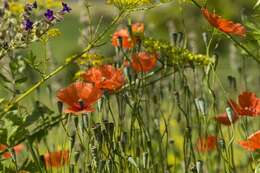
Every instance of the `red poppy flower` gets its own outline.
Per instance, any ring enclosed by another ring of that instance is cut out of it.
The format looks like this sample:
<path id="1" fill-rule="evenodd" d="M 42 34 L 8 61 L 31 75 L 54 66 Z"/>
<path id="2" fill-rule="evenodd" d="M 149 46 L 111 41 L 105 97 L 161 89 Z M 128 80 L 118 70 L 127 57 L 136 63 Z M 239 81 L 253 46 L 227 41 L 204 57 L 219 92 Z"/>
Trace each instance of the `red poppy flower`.
<path id="1" fill-rule="evenodd" d="M 214 13 L 210 13 L 207 8 L 203 8 L 201 9 L 202 13 L 209 23 L 214 27 L 225 33 L 228 33 L 236 35 L 243 37 L 247 36 L 246 35 L 246 30 L 244 26 L 243 26 L 239 23 L 235 23 L 229 20 L 225 19 L 220 16 L 219 16 Z"/>
<path id="2" fill-rule="evenodd" d="M 89 69 L 84 73 L 81 75 L 83 79 L 84 79 L 89 82 L 94 83 L 97 88 L 103 89 L 111 91 L 114 91 L 119 89 L 124 85 L 125 81 L 124 75 L 122 70 L 114 68 L 112 65 L 104 65 L 97 67 L 93 67 Z"/>
<path id="3" fill-rule="evenodd" d="M 250 151 L 254 151 L 258 149 L 260 149 L 260 130 L 250 135 L 247 139 L 247 140 L 244 141 L 240 141 L 239 144 L 245 149 L 246 149 Z"/>
<path id="4" fill-rule="evenodd" d="M 130 35 L 127 28 L 126 30 L 125 28 L 123 29 L 121 29 L 115 32 L 112 37 L 112 45 L 116 47 L 118 47 L 120 45 L 119 42 L 119 36 L 122 40 L 122 47 L 125 48 L 133 48 L 138 39 L 138 37 L 134 36 L 130 36 Z M 143 34 L 144 30 L 144 24 L 140 23 L 136 23 L 131 25 L 131 28 L 134 35 L 138 35 Z"/>
<path id="5" fill-rule="evenodd" d="M 45 156 L 43 156 L 44 162 L 46 167 L 56 167 L 56 168 L 64 166 L 64 165 L 69 163 L 69 151 L 67 150 L 63 150 L 65 151 L 61 151 L 49 152 L 43 155 Z"/>
<path id="6" fill-rule="evenodd" d="M 256 97 L 256 94 L 251 92 L 243 92 L 243 93 L 239 95 L 238 100 L 239 104 L 238 104 L 232 100 L 230 100 L 231 105 L 234 111 L 238 113 L 239 115 L 246 116 L 255 116 L 260 115 L 260 99 Z"/>
<path id="7" fill-rule="evenodd" d="M 15 146 L 14 145 L 13 149 L 16 155 L 22 152 L 23 149 L 24 151 L 24 145 L 23 144 L 19 144 Z M 10 152 L 6 152 L 4 153 L 3 153 L 2 157 L 6 159 L 13 157 L 12 156 Z M 0 151 L 3 151 L 7 149 L 7 146 L 2 144 L 0 144 Z"/>
<path id="8" fill-rule="evenodd" d="M 136 71 L 139 72 L 146 72 L 150 71 L 155 67 L 157 63 L 158 55 L 156 53 L 140 52 L 138 53 L 133 55 L 131 63 L 132 68 Z"/>
<path id="9" fill-rule="evenodd" d="M 206 152 L 214 150 L 216 148 L 217 138 L 216 136 L 207 136 L 209 137 L 203 138 L 198 139 L 196 146 L 197 146 L 197 150 L 200 152 Z"/>
<path id="10" fill-rule="evenodd" d="M 77 82 L 72 84 L 66 88 L 62 89 L 59 92 L 58 90 L 57 96 L 59 100 L 65 103 L 70 107 L 63 112 L 68 113 L 83 113 L 96 111 L 92 108 L 92 106 L 102 95 L 102 91 L 91 84 L 90 83 L 78 82 Z"/>

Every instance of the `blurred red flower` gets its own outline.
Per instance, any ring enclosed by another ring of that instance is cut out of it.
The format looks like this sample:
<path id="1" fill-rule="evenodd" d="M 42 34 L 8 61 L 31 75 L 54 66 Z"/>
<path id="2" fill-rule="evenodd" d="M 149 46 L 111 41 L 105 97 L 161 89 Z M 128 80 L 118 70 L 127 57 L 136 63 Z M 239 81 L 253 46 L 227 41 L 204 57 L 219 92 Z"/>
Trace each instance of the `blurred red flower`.
<path id="1" fill-rule="evenodd" d="M 210 13 L 207 8 L 203 8 L 201 9 L 202 13 L 209 23 L 214 27 L 225 33 L 228 33 L 236 35 L 243 37 L 247 36 L 246 35 L 246 30 L 244 26 L 239 23 L 235 23 L 229 20 L 225 19 L 220 16 L 219 16 L 214 13 Z"/>
<path id="2" fill-rule="evenodd" d="M 75 82 L 67 87 L 58 91 L 57 96 L 59 100 L 65 103 L 70 107 L 63 112 L 68 113 L 83 113 L 96 111 L 92 107 L 92 106 L 102 95 L 103 94 L 101 90 L 95 87 L 91 84 L 89 83 L 79 82 Z"/>
<path id="3" fill-rule="evenodd" d="M 87 81 L 88 82 L 94 83 L 96 88 L 103 89 L 110 91 L 115 91 L 119 89 L 124 85 L 125 81 L 124 75 L 122 70 L 116 68 L 111 65 L 104 65 L 97 67 L 93 67 L 89 69 L 84 73 L 81 75 L 83 79 Z"/>
<path id="4" fill-rule="evenodd" d="M 133 48 L 136 42 L 138 41 L 139 37 L 137 35 L 143 34 L 144 30 L 144 24 L 142 23 L 135 23 L 131 25 L 131 29 L 133 34 L 132 36 L 130 35 L 128 29 L 121 29 L 115 32 L 112 37 L 112 45 L 116 47 L 120 46 L 119 39 L 120 37 L 122 40 L 122 47 L 125 48 Z"/>
<path id="5" fill-rule="evenodd" d="M 243 93 L 239 95 L 238 100 L 238 105 L 235 101 L 231 100 L 230 99 L 230 103 L 234 111 L 235 112 L 242 116 L 255 116 L 260 115 L 260 99 L 256 97 L 256 94 L 251 92 L 243 92 Z"/>
<path id="6" fill-rule="evenodd" d="M 156 53 L 140 52 L 138 53 L 133 55 L 131 62 L 131 65 L 134 70 L 138 72 L 147 72 L 151 71 L 155 67 L 157 63 L 158 55 Z"/>
<path id="7" fill-rule="evenodd" d="M 216 148 L 217 138 L 216 136 L 209 136 L 205 138 L 199 138 L 196 145 L 198 151 L 201 152 L 206 152 L 214 150 Z"/>
<path id="8" fill-rule="evenodd" d="M 18 154 L 22 152 L 23 149 L 24 151 L 24 145 L 23 144 L 19 144 L 15 146 L 14 145 L 13 149 L 16 155 L 17 154 Z M 4 152 L 6 153 L 3 153 L 2 157 L 6 159 L 13 157 L 11 156 L 13 155 L 9 152 Z M 0 151 L 3 151 L 7 149 L 7 146 L 3 144 L 0 144 Z"/>
<path id="9" fill-rule="evenodd" d="M 260 130 L 250 135 L 247 139 L 247 140 L 244 141 L 240 141 L 239 144 L 245 149 L 246 149 L 250 151 L 254 151 L 258 149 L 260 149 Z"/>
<path id="10" fill-rule="evenodd" d="M 63 150 L 65 151 L 61 151 L 49 152 L 43 155 L 45 156 L 43 156 L 44 162 L 46 167 L 56 167 L 56 168 L 64 166 L 64 165 L 69 163 L 69 151 L 67 150 Z"/>

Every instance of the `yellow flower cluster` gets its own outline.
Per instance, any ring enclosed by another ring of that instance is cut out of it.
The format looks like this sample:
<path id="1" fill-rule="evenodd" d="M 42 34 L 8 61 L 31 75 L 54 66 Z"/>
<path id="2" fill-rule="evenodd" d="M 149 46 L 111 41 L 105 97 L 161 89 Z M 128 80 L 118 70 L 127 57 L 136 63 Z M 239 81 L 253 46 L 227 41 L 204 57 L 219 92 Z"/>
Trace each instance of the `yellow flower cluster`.
<path id="1" fill-rule="evenodd" d="M 151 52 L 155 51 L 160 52 L 161 56 L 166 59 L 167 63 L 175 65 L 178 64 L 183 64 L 192 63 L 201 65 L 205 66 L 214 63 L 214 60 L 211 58 L 205 55 L 199 54 L 195 54 L 191 52 L 187 49 L 172 46 L 169 42 L 160 40 L 158 40 L 151 38 L 145 38 L 144 42 L 144 46 L 146 49 L 146 50 Z"/>
<path id="2" fill-rule="evenodd" d="M 62 0 L 37 0 L 38 5 L 46 8 L 56 8 L 61 6 L 61 4 Z M 36 0 L 28 0 L 29 3 L 32 3 Z"/>
<path id="3" fill-rule="evenodd" d="M 140 6 L 152 4 L 155 1 L 151 0 L 107 0 L 105 1 L 109 4 L 112 4 L 116 6 L 117 8 L 122 9 L 130 9 L 135 8 Z"/>
<path id="4" fill-rule="evenodd" d="M 57 37 L 61 35 L 61 31 L 57 28 L 51 28 L 53 29 L 49 29 L 41 38 L 41 41 L 46 42 L 53 38 Z"/>
<path id="5" fill-rule="evenodd" d="M 79 65 L 86 65 L 97 66 L 103 64 L 104 59 L 106 58 L 97 54 L 92 54 L 86 53 L 82 55 L 81 58 L 78 59 L 77 62 Z"/>
<path id="6" fill-rule="evenodd" d="M 23 3 L 15 2 L 9 2 L 9 11 L 13 14 L 18 15 L 24 12 L 24 4 Z"/>

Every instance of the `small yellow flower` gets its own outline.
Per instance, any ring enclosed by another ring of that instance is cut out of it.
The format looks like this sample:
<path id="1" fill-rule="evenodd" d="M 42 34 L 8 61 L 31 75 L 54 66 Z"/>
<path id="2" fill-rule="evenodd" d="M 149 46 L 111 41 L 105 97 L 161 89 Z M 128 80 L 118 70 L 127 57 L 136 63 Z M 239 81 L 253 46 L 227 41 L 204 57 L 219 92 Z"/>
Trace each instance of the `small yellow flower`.
<path id="1" fill-rule="evenodd" d="M 61 31 L 57 28 L 53 28 L 49 30 L 41 37 L 41 40 L 44 42 L 46 42 L 51 39 L 57 37 L 61 35 Z"/>
<path id="2" fill-rule="evenodd" d="M 16 2 L 10 2 L 9 5 L 9 9 L 11 13 L 18 15 L 24 12 L 24 5 L 20 3 Z"/>

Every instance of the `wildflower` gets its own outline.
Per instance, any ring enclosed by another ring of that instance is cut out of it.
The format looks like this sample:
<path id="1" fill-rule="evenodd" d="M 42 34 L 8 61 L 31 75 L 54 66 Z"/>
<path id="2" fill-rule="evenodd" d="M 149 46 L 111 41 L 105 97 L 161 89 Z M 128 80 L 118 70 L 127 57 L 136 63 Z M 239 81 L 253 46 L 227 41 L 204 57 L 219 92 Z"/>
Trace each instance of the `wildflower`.
<path id="1" fill-rule="evenodd" d="M 25 19 L 23 25 L 24 25 L 24 29 L 27 31 L 31 30 L 32 28 L 33 30 L 33 22 L 29 19 Z"/>
<path id="2" fill-rule="evenodd" d="M 63 112 L 68 113 L 81 113 L 92 112 L 96 110 L 93 108 L 92 107 L 95 102 L 102 96 L 102 91 L 91 84 L 89 83 L 79 82 L 75 82 L 66 88 L 59 91 L 58 90 L 57 96 L 60 101 L 66 103 L 69 107 Z"/>
<path id="3" fill-rule="evenodd" d="M 138 53 L 133 55 L 131 62 L 131 67 L 137 72 L 146 72 L 150 71 L 155 67 L 157 63 L 158 55 L 156 53 L 140 52 Z"/>
<path id="4" fill-rule="evenodd" d="M 64 166 L 64 165 L 69 163 L 69 151 L 67 150 L 63 150 L 65 151 L 61 151 L 49 152 L 45 154 L 44 155 L 43 157 L 45 166 L 48 167 L 56 167 L 56 168 Z"/>
<path id="5" fill-rule="evenodd" d="M 248 140 L 240 141 L 239 143 L 243 148 L 248 150 L 251 151 L 257 151 L 255 150 L 260 149 L 260 130 L 258 130 L 258 131 L 250 135 L 247 139 Z"/>
<path id="6" fill-rule="evenodd" d="M 63 10 L 62 8 L 61 13 L 66 13 L 67 12 L 68 13 L 72 10 L 66 3 L 62 2 Z"/>
<path id="7" fill-rule="evenodd" d="M 243 93 L 239 95 L 238 100 L 238 104 L 232 100 L 230 100 L 230 103 L 234 111 L 238 113 L 239 115 L 244 116 L 255 116 L 260 115 L 260 98 L 257 98 L 255 93 L 249 92 L 243 92 Z"/>
<path id="8" fill-rule="evenodd" d="M 243 37 L 247 36 L 246 35 L 246 30 L 244 26 L 243 26 L 239 23 L 235 23 L 232 21 L 225 19 L 220 16 L 219 16 L 214 13 L 210 13 L 207 8 L 202 8 L 201 11 L 204 16 L 211 25 L 216 28 L 225 33 L 228 33 L 236 35 Z"/>
<path id="9" fill-rule="evenodd" d="M 206 152 L 214 150 L 216 147 L 217 141 L 217 137 L 215 136 L 209 136 L 205 138 L 200 138 L 197 142 L 196 147 L 197 145 L 197 150 L 200 152 Z"/>
<path id="10" fill-rule="evenodd" d="M 24 151 L 24 145 L 20 144 L 19 144 L 15 146 L 14 145 L 13 149 L 15 153 L 16 154 L 22 153 L 21 152 L 23 149 Z M 2 154 L 3 158 L 7 159 L 12 157 L 12 154 L 10 152 L 6 152 Z M 7 146 L 3 144 L 0 144 L 0 151 L 3 151 L 7 149 Z"/>
<path id="11" fill-rule="evenodd" d="M 47 10 L 44 14 L 45 18 L 46 16 L 47 21 L 51 22 L 52 21 L 53 21 L 55 17 L 54 16 L 54 12 L 52 10 L 48 9 Z"/>
<path id="12" fill-rule="evenodd" d="M 119 89 L 123 86 L 125 82 L 125 78 L 124 77 L 123 72 L 121 69 L 117 69 L 115 68 L 111 65 L 104 65 L 97 67 L 93 67 L 89 69 L 84 73 L 81 76 L 83 79 L 89 82 L 94 83 L 97 88 L 104 89 L 110 91 L 114 91 Z"/>
<path id="13" fill-rule="evenodd" d="M 135 35 L 138 35 L 143 34 L 144 30 L 144 24 L 140 23 L 136 23 L 131 25 L 131 31 L 133 34 L 133 36 L 130 35 L 128 30 L 124 28 L 125 29 L 121 29 L 113 34 L 112 41 L 112 45 L 116 47 L 122 46 L 124 48 L 133 48 L 135 44 L 140 38 L 139 38 Z M 122 41 L 122 43 L 119 42 L 120 38 Z"/>

